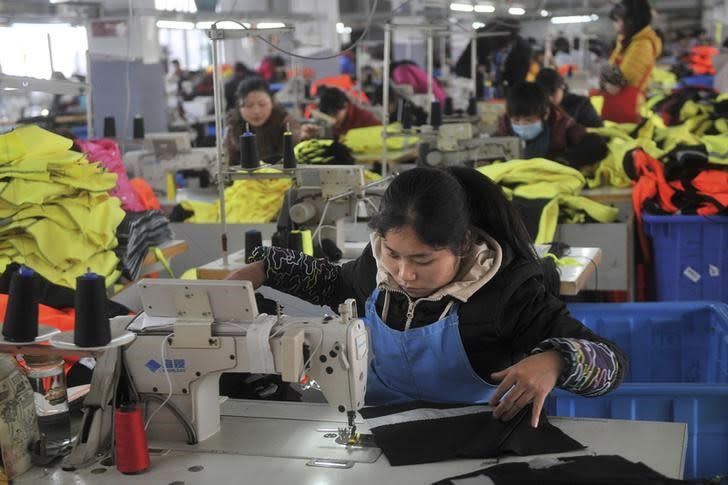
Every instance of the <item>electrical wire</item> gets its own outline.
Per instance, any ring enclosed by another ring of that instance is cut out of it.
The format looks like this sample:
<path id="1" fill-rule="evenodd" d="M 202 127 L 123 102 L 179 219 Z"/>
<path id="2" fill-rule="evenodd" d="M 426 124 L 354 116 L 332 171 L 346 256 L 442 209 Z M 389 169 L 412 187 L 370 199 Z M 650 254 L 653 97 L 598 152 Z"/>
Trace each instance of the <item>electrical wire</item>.
<path id="1" fill-rule="evenodd" d="M 173 332 L 163 338 L 160 350 L 161 358 L 162 362 L 162 366 L 169 388 L 168 394 L 166 398 L 162 402 L 152 413 L 147 419 L 144 427 L 145 431 L 146 431 L 153 417 L 164 407 L 165 407 L 171 398 L 173 393 L 173 387 L 172 383 L 167 366 L 166 358 L 165 353 L 165 346 L 168 342 L 175 334 Z"/>
<path id="2" fill-rule="evenodd" d="M 333 55 L 318 57 L 306 56 L 298 54 L 282 49 L 260 35 L 254 36 L 281 53 L 297 58 L 307 60 L 325 60 L 337 58 L 344 53 L 353 50 L 366 36 L 371 26 L 373 17 L 379 0 L 373 0 L 372 7 L 368 16 L 365 28 L 356 41 L 346 48 Z M 215 27 L 219 23 L 229 21 L 241 26 L 245 30 L 251 30 L 238 20 L 230 19 L 222 19 L 214 22 Z"/>
<path id="3" fill-rule="evenodd" d="M 319 223 L 312 236 L 312 239 L 314 239 L 319 235 L 318 240 L 320 246 L 321 244 L 321 239 L 319 234 L 322 227 L 324 222 L 327 211 L 331 201 L 330 199 L 327 199 L 322 212 L 321 219 L 320 217 Z"/>
<path id="4" fill-rule="evenodd" d="M 320 333 L 320 337 L 319 341 L 317 345 L 309 355 L 308 359 L 306 361 L 303 366 L 300 374 L 299 375 L 298 382 L 300 383 L 305 373 L 307 368 L 311 362 L 314 355 L 318 353 L 323 343 L 324 337 L 324 332 L 322 328 L 318 328 Z"/>

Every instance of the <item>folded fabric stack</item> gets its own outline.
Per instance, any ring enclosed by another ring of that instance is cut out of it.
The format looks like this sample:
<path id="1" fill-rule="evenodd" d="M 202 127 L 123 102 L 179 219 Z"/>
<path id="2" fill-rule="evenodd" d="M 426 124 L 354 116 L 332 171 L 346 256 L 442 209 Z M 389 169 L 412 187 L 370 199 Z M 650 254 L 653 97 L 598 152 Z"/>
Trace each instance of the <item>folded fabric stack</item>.
<path id="1" fill-rule="evenodd" d="M 124 277 L 130 280 L 136 280 L 139 276 L 142 265 L 149 248 L 161 245 L 173 238 L 173 233 L 169 225 L 169 220 L 160 211 L 128 212 L 117 229 L 117 236 L 119 244 L 115 251 L 121 262 L 121 266 Z"/>
<path id="2" fill-rule="evenodd" d="M 34 126 L 25 126 L 0 136 L 0 271 L 13 262 L 27 265 L 55 284 L 75 288 L 75 278 L 89 269 L 105 277 L 108 286 L 120 276 L 117 266 L 118 260 L 113 250 L 117 244 L 115 232 L 124 215 L 118 198 L 109 196 L 108 192 L 116 186 L 116 174 L 106 172 L 96 163 L 90 163 L 83 154 L 71 151 L 72 141 Z"/>
<path id="3" fill-rule="evenodd" d="M 553 241 L 558 223 L 611 222 L 617 219 L 618 209 L 594 201 L 580 195 L 586 184 L 584 176 L 577 170 L 553 161 L 540 158 L 525 160 L 516 160 L 484 166 L 476 169 L 503 187 L 504 192 L 521 214 L 529 232 L 537 245 Z"/>

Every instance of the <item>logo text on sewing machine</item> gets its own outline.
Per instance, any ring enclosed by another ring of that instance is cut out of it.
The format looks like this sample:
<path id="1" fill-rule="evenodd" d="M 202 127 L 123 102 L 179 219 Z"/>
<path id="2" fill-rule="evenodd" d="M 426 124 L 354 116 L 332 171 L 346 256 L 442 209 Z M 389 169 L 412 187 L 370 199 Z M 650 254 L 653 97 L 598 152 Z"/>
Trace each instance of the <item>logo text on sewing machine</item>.
<path id="1" fill-rule="evenodd" d="M 185 359 L 165 359 L 165 365 L 167 372 L 186 372 L 186 366 Z M 154 359 L 150 359 L 145 365 L 150 371 L 150 372 L 154 373 L 163 367 L 162 363 Z"/>

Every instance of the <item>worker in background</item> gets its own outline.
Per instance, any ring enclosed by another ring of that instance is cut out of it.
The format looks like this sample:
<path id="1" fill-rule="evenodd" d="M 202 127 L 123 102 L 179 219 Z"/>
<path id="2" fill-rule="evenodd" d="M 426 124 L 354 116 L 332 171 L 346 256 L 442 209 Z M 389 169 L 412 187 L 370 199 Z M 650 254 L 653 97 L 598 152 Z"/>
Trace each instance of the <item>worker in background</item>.
<path id="1" fill-rule="evenodd" d="M 585 128 L 579 124 L 561 108 L 550 102 L 544 90 L 536 83 L 523 82 L 515 85 L 510 91 L 506 100 L 506 113 L 499 118 L 495 136 L 517 136 L 525 142 L 524 158 L 546 158 L 550 160 L 559 161 L 590 174 L 598 163 L 608 154 L 605 142 L 597 135 L 588 134 Z"/>
<path id="2" fill-rule="evenodd" d="M 294 138 L 294 143 L 298 141 L 300 128 L 294 119 L 279 105 L 275 102 L 266 81 L 258 77 L 253 77 L 244 80 L 239 86 L 237 94 L 237 107 L 227 112 L 227 130 L 225 136 L 224 145 L 229 161 L 234 164 L 240 158 L 240 137 L 246 129 L 246 123 L 251 133 L 256 135 L 257 152 L 260 158 L 265 161 L 277 161 L 283 154 L 283 134 L 290 128 Z"/>
<path id="3" fill-rule="evenodd" d="M 350 297 L 354 299 L 369 331 L 372 360 L 369 368 L 365 402 L 369 405 L 393 404 L 419 400 L 446 403 L 489 403 L 496 406 L 493 416 L 507 421 L 532 403 L 531 424 L 536 428 L 545 398 L 555 386 L 586 396 L 598 396 L 616 388 L 625 372 L 625 357 L 614 343 L 601 338 L 569 315 L 568 309 L 556 294 L 546 290 L 543 264 L 537 259 L 522 220 L 496 184 L 475 170 L 463 166 L 446 170 L 419 167 L 400 173 L 387 188 L 378 211 L 371 219 L 372 238 L 360 257 L 341 266 L 286 249 L 271 247 L 255 248 L 251 257 L 252 263 L 229 274 L 228 279 L 250 280 L 256 288 L 264 284 L 318 305 L 336 307 Z"/>
<path id="4" fill-rule="evenodd" d="M 650 74 L 662 50 L 662 43 L 650 24 L 652 17 L 649 0 L 623 0 L 612 9 L 610 15 L 618 35 L 616 46 L 609 59 L 610 65 L 602 72 L 600 83 L 604 98 L 602 114 L 603 119 L 618 122 L 638 122 L 640 118 L 638 108 L 643 100 Z"/>
<path id="5" fill-rule="evenodd" d="M 494 36 L 486 36 L 477 38 L 477 58 L 476 83 L 483 88 L 481 92 L 476 93 L 476 97 L 481 98 L 486 94 L 486 82 L 494 88 L 489 97 L 504 97 L 508 87 L 525 80 L 530 69 L 531 47 L 528 41 L 519 35 L 520 27 L 519 22 L 511 18 L 499 18 L 488 22 L 485 27 L 480 28 L 476 31 L 480 34 L 490 33 Z M 459 58 L 455 66 L 455 74 L 462 77 L 470 77 L 471 56 L 472 40 Z"/>
<path id="6" fill-rule="evenodd" d="M 341 136 L 351 129 L 358 128 L 381 125 L 381 121 L 371 112 L 354 104 L 343 91 L 334 87 L 322 86 L 318 88 L 319 104 L 319 111 L 336 119 L 332 128 L 332 133 L 334 137 Z"/>
<path id="7" fill-rule="evenodd" d="M 234 108 L 236 103 L 236 94 L 241 82 L 246 78 L 256 76 L 255 72 L 251 70 L 242 62 L 236 62 L 234 65 L 234 69 L 233 76 L 225 83 L 224 90 L 226 105 L 226 111 Z"/>
<path id="8" fill-rule="evenodd" d="M 542 68 L 535 78 L 535 82 L 542 88 L 549 98 L 552 105 L 559 106 L 580 125 L 586 127 L 603 127 L 603 121 L 594 108 L 588 97 L 570 93 L 568 85 L 556 70 L 549 68 Z"/>
<path id="9" fill-rule="evenodd" d="M 390 67 L 390 76 L 393 83 L 400 85 L 407 85 L 412 87 L 414 94 L 428 94 L 428 77 L 427 72 L 411 60 L 403 60 L 401 61 L 393 62 Z M 447 94 L 433 74 L 432 81 L 432 93 L 435 100 L 443 104 Z"/>

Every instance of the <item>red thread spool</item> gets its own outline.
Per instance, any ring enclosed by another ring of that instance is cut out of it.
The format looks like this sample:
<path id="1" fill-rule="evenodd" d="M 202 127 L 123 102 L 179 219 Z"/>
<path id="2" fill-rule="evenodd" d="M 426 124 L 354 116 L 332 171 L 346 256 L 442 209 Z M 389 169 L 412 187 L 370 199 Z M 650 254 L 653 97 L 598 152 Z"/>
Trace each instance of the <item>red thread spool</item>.
<path id="1" fill-rule="evenodd" d="M 115 438 L 116 466 L 119 471 L 126 474 L 142 473 L 150 466 L 147 440 L 144 428 L 144 422 L 141 408 L 131 405 L 123 405 L 115 411 Z"/>

